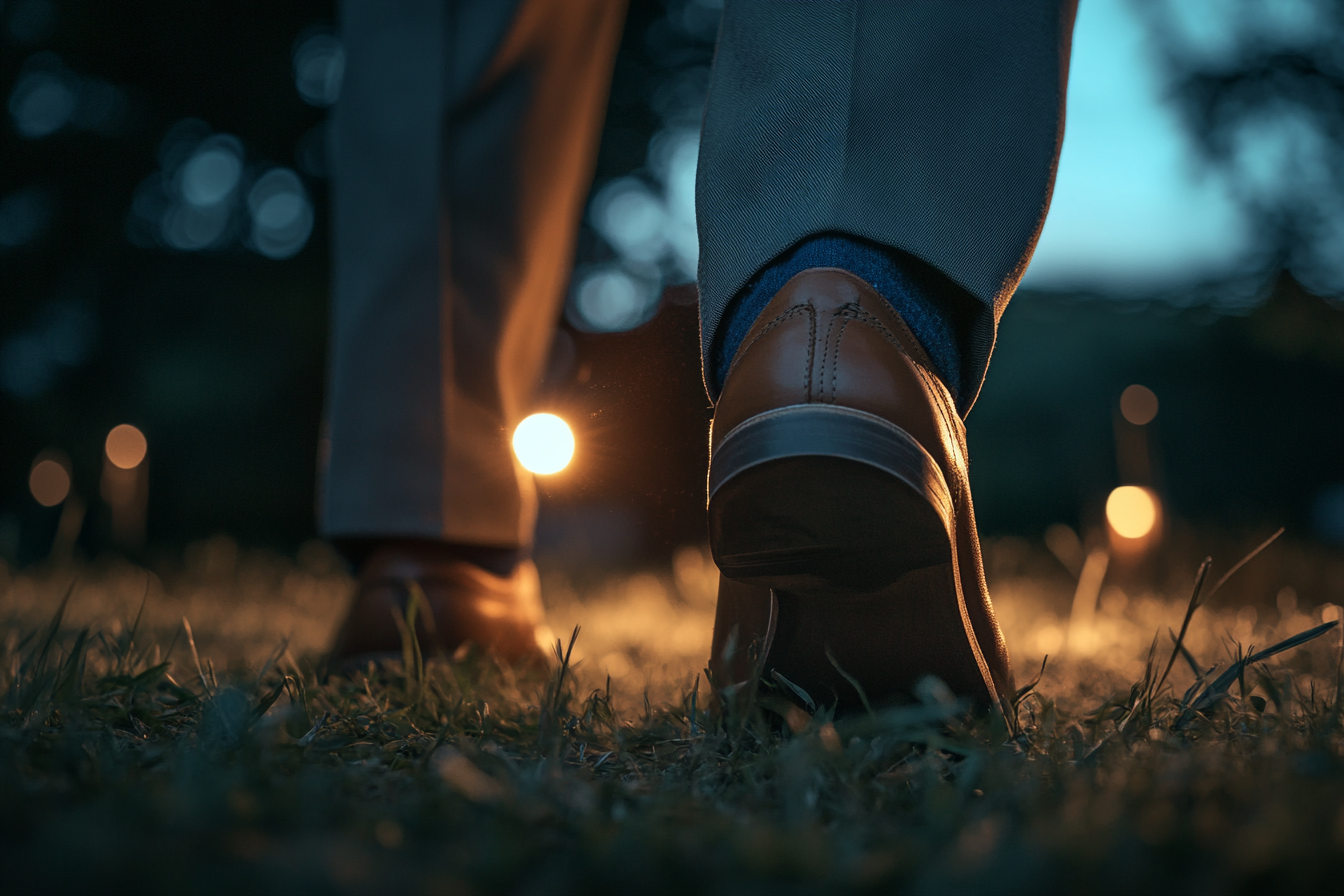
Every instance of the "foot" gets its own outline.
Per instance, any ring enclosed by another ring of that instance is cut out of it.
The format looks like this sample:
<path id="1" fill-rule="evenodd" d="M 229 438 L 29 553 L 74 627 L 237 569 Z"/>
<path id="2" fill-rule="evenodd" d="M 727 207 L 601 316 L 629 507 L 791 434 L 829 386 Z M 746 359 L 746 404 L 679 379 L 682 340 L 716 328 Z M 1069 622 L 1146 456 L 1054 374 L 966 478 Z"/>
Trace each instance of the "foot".
<path id="1" fill-rule="evenodd" d="M 520 562 L 509 576 L 495 574 L 436 545 L 420 542 L 390 542 L 374 550 L 361 567 L 356 597 L 336 638 L 329 662 L 330 669 L 349 668 L 366 662 L 401 656 L 403 625 L 412 582 L 420 587 L 427 604 L 428 614 L 421 612 L 415 631 L 423 656 L 450 655 L 466 643 L 475 643 L 509 664 L 544 663 L 546 654 L 541 647 L 542 611 L 536 567 L 529 561 Z"/>
<path id="2" fill-rule="evenodd" d="M 892 307 L 863 280 L 841 269 L 815 268 L 794 276 L 765 308 L 737 351 L 725 381 L 713 424 L 709 481 L 709 526 L 712 551 L 722 573 L 711 668 L 723 683 L 744 682 L 750 675 L 783 676 L 821 703 L 862 704 L 851 677 L 873 703 L 906 699 L 922 676 L 936 674 L 958 694 L 986 705 L 1012 693 L 1009 661 L 985 583 L 969 487 L 964 429 L 953 400 L 924 351 Z"/>

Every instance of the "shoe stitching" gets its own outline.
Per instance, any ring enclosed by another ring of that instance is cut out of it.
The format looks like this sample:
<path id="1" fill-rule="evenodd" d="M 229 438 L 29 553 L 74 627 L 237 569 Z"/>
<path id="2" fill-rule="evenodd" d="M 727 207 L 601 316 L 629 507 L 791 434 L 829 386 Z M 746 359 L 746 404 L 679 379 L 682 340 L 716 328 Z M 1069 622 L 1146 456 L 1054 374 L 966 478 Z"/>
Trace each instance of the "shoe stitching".
<path id="1" fill-rule="evenodd" d="M 889 327 L 880 318 L 857 303 L 850 303 L 844 307 L 844 311 L 856 318 L 870 323 L 877 328 L 919 367 L 932 368 L 932 364 L 918 339 L 899 316 L 895 316 L 896 325 L 904 335 L 906 342 L 899 339 Z"/>
<path id="2" fill-rule="evenodd" d="M 839 331 L 836 336 L 835 341 L 835 358 L 832 370 L 831 385 L 831 404 L 838 404 L 837 388 L 840 353 L 840 346 L 844 333 L 845 329 L 852 318 L 844 315 L 836 315 L 842 320 Z"/>
<path id="3" fill-rule="evenodd" d="M 881 333 L 911 360 L 927 391 L 932 393 L 942 424 L 952 430 L 960 455 L 960 465 L 964 467 L 970 463 L 964 425 L 942 380 L 929 370 L 927 356 L 911 355 L 882 322 L 855 302 L 840 311 L 846 318 L 866 323 Z M 970 524 L 974 527 L 974 516 L 969 510 L 970 504 L 969 484 L 960 469 L 952 477 L 952 497 L 955 515 L 971 513 Z M 988 593 L 981 559 L 977 567 L 979 590 Z M 896 319 L 914 346 L 922 348 L 899 315 Z M 991 693 L 995 693 L 997 685 L 990 674 Z M 973 549 L 978 560 L 980 552 L 977 539 Z M 978 647 L 978 636 L 972 623 L 972 635 Z M 836 365 L 838 369 L 839 350 L 837 337 Z M 997 644 L 1002 644 L 1002 633 L 998 632 Z"/>
<path id="4" fill-rule="evenodd" d="M 953 421 L 950 409 L 945 399 L 945 388 L 937 378 L 927 370 L 917 359 L 911 358 L 914 362 L 913 366 L 928 390 L 933 394 L 942 422 L 960 436 L 961 432 Z M 881 320 L 856 305 L 854 308 L 847 308 L 843 313 L 847 319 L 868 325 L 879 332 L 895 347 L 908 357 L 910 356 L 901 343 Z M 958 438 L 959 444 L 964 440 Z"/>
<path id="5" fill-rule="evenodd" d="M 916 359 L 912 357 L 913 366 L 928 392 L 933 396 L 934 403 L 943 425 L 952 431 L 957 441 L 962 464 L 966 462 L 968 455 L 966 448 L 963 429 L 958 427 L 960 419 L 948 405 L 943 384 Z M 891 330 L 878 318 L 854 302 L 839 309 L 837 316 L 845 318 L 842 329 L 850 320 L 868 325 L 883 335 L 891 344 L 909 358 L 909 353 Z M 963 489 L 965 488 L 959 469 L 954 477 L 953 496 L 954 507 L 960 512 L 964 505 Z M 835 403 L 836 381 L 838 374 L 839 337 L 837 337 L 836 375 L 832 379 L 832 403 Z"/>
<path id="6" fill-rule="evenodd" d="M 914 366 L 938 400 L 939 409 L 944 418 L 944 422 L 959 436 L 958 440 L 964 449 L 963 429 L 957 426 L 961 419 L 947 402 L 946 389 L 941 380 L 929 371 L 919 358 L 911 356 L 904 346 L 881 320 L 855 303 L 844 307 L 842 311 L 849 318 L 866 323 L 878 330 L 895 346 L 915 362 Z"/>
<path id="7" fill-rule="evenodd" d="M 811 401 L 813 375 L 813 367 L 815 359 L 816 325 L 816 308 L 809 302 L 806 307 L 809 311 L 809 330 L 807 356 L 804 374 L 804 401 Z"/>
<path id="8" fill-rule="evenodd" d="M 881 320 L 864 309 L 856 303 L 851 303 L 841 307 L 837 313 L 837 317 L 843 317 L 847 323 L 852 321 L 867 325 L 878 332 L 894 347 L 904 356 L 910 357 L 910 354 L 902 343 L 895 335 Z M 921 376 L 928 376 L 917 359 L 911 357 L 914 366 Z M 838 338 L 837 340 L 837 366 L 838 362 Z"/>
<path id="9" fill-rule="evenodd" d="M 839 315 L 832 313 L 829 320 L 823 345 L 823 357 L 820 370 L 821 388 L 820 400 L 826 404 L 825 385 L 826 373 L 829 360 L 833 374 L 838 373 L 839 350 L 838 340 L 835 349 L 835 357 L 831 360 L 831 335 L 834 329 L 836 320 Z M 835 404 L 833 389 L 830 403 Z"/>
<path id="10" fill-rule="evenodd" d="M 889 328 L 885 326 L 881 320 L 865 310 L 854 302 L 841 308 L 836 316 L 846 319 L 841 329 L 851 321 L 867 325 L 877 331 L 894 347 L 904 355 L 909 357 L 909 353 Z M 838 373 L 839 338 L 837 338 L 836 364 Z M 833 398 L 835 394 L 835 381 L 833 378 L 832 392 Z M 922 371 L 920 364 L 916 361 L 915 368 Z"/>
<path id="11" fill-rule="evenodd" d="M 739 348 L 725 376 L 725 382 L 752 347 L 769 332 L 780 325 L 788 319 L 799 314 L 814 311 L 809 304 L 800 304 L 792 307 L 781 313 L 763 327 L 761 331 L 756 334 L 749 343 Z M 815 314 L 812 312 L 812 328 L 815 329 Z"/>
<path id="12" fill-rule="evenodd" d="M 841 308 L 839 313 L 850 319 L 868 324 L 878 330 L 883 335 L 904 354 L 909 354 L 902 343 L 891 330 L 877 317 L 860 306 L 856 303 L 852 303 Z"/>

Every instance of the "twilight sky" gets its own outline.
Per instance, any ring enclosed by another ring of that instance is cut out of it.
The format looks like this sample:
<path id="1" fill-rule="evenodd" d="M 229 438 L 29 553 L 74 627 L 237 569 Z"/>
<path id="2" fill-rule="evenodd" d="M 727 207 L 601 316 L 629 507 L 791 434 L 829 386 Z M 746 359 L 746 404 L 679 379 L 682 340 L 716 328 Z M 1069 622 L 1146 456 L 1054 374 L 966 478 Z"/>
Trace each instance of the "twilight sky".
<path id="1" fill-rule="evenodd" d="M 1232 267 L 1245 241 L 1243 219 L 1217 175 L 1200 176 L 1197 158 L 1173 110 L 1162 101 L 1160 75 L 1150 58 L 1143 28 L 1126 0 L 1085 0 L 1080 5 L 1073 44 L 1065 137 L 1051 209 L 1034 258 L 1022 284 L 1027 287 L 1141 293 L 1149 290 L 1171 288 Z"/>

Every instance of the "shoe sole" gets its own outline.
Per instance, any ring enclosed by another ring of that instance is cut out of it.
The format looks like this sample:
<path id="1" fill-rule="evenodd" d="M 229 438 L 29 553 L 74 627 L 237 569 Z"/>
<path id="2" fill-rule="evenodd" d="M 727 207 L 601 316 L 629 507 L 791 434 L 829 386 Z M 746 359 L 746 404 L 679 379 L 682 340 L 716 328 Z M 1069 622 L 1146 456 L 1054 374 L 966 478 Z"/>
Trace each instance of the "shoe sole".
<path id="1" fill-rule="evenodd" d="M 816 593 L 828 590 L 863 592 L 883 587 L 911 571 L 953 562 L 953 505 L 945 479 L 932 457 L 908 432 L 878 416 L 838 405 L 790 405 L 751 418 L 731 430 L 712 454 L 709 472 L 708 516 L 711 550 L 722 573 L 730 579 L 764 587 Z"/>

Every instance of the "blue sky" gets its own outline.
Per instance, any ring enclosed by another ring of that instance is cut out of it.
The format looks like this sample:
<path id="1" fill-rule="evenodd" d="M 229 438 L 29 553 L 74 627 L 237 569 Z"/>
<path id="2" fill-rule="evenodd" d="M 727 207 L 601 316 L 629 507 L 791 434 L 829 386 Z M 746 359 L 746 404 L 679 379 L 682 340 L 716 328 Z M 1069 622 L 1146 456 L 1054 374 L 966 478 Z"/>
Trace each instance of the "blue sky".
<path id="1" fill-rule="evenodd" d="M 1082 0 L 1073 41 L 1065 137 L 1052 206 L 1035 255 L 1022 285 L 1027 287 L 1133 293 L 1170 289 L 1232 268 L 1246 246 L 1245 224 L 1220 177 L 1201 173 L 1198 160 L 1174 110 L 1163 102 L 1160 74 L 1149 55 L 1143 27 L 1126 0 Z"/>

